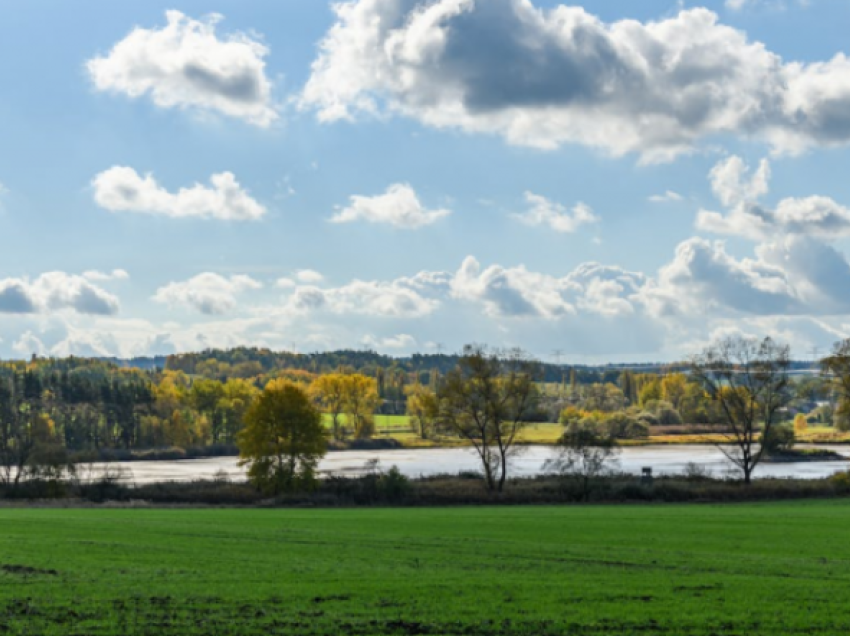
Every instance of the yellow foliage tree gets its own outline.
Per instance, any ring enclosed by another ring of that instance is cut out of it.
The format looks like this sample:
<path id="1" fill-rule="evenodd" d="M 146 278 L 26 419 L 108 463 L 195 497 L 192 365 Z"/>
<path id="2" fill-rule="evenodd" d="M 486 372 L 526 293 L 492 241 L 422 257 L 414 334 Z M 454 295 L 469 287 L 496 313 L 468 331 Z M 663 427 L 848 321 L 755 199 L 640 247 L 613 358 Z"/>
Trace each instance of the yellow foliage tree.
<path id="1" fill-rule="evenodd" d="M 681 373 L 673 373 L 665 376 L 661 382 L 661 387 L 662 399 L 671 403 L 675 409 L 679 409 L 681 401 L 685 395 L 687 387 L 687 379 L 685 375 Z"/>
<path id="2" fill-rule="evenodd" d="M 380 401 L 376 379 L 359 374 L 345 375 L 344 390 L 344 410 L 349 425 L 353 427 L 355 436 L 360 439 L 372 437 L 375 432 L 374 413 Z"/>
<path id="3" fill-rule="evenodd" d="M 268 493 L 288 492 L 310 488 L 315 483 L 315 475 L 319 462 L 327 450 L 327 441 L 321 413 L 313 404 L 304 390 L 289 383 L 266 388 L 250 407 L 245 417 L 245 427 L 238 437 L 241 457 L 240 465 L 247 465 L 249 479 L 259 488 Z"/>
<path id="4" fill-rule="evenodd" d="M 342 426 L 341 416 L 345 410 L 346 396 L 346 376 L 338 373 L 332 373 L 317 377 L 310 386 L 309 393 L 318 403 L 323 411 L 329 414 L 332 419 L 333 438 L 338 441 L 342 441 L 344 437 L 344 430 Z"/>
<path id="5" fill-rule="evenodd" d="M 799 434 L 803 433 L 808 430 L 808 421 L 805 415 L 799 412 L 795 417 L 793 422 L 795 434 Z"/>

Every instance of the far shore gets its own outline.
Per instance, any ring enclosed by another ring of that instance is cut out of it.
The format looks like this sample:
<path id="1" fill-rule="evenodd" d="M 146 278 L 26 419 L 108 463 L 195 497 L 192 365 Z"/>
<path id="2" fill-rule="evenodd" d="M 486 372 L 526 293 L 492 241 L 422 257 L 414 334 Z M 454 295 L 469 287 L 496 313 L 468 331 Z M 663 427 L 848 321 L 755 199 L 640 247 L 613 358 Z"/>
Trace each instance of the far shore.
<path id="1" fill-rule="evenodd" d="M 205 447 L 192 447 L 184 449 L 177 447 L 147 449 L 141 450 L 105 449 L 72 453 L 71 458 L 72 463 L 111 462 L 175 461 L 223 457 L 238 457 L 238 449 L 234 444 Z M 409 431 L 384 432 L 370 439 L 328 443 L 328 451 L 332 453 L 352 451 L 389 450 L 415 450 L 471 448 L 470 441 L 453 438 L 424 439 Z M 832 451 L 814 452 L 811 446 L 826 447 L 832 446 L 841 447 L 850 445 L 850 433 L 840 433 L 828 428 L 818 428 L 798 436 L 797 448 L 769 459 L 770 463 L 797 462 L 835 461 L 848 459 Z M 652 435 L 642 439 L 619 440 L 620 447 L 679 446 L 714 446 L 732 444 L 732 440 L 727 434 L 702 434 Z M 521 446 L 555 446 L 564 428 L 556 424 L 536 424 L 528 427 L 517 444 Z"/>

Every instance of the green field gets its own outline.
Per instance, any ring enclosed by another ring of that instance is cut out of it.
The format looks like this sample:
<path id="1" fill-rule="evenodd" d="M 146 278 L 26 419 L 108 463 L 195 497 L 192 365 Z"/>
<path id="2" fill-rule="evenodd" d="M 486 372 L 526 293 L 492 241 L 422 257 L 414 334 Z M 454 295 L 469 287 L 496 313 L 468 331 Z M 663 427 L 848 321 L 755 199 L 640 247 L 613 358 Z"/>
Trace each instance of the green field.
<path id="1" fill-rule="evenodd" d="M 409 430 L 411 426 L 409 415 L 381 415 L 374 415 L 374 419 L 376 427 L 379 431 L 386 429 L 394 430 L 398 429 Z M 333 420 L 331 415 L 325 413 L 323 416 L 323 421 L 326 427 L 331 428 Z M 347 418 L 345 414 L 339 415 L 339 421 L 343 426 L 347 424 Z"/>
<path id="2" fill-rule="evenodd" d="M 302 510 L 2 509 L 0 517 L 0 632 L 12 634 L 421 634 L 840 634 L 850 630 L 850 502 L 833 501 L 784 504 L 717 506 Z"/>

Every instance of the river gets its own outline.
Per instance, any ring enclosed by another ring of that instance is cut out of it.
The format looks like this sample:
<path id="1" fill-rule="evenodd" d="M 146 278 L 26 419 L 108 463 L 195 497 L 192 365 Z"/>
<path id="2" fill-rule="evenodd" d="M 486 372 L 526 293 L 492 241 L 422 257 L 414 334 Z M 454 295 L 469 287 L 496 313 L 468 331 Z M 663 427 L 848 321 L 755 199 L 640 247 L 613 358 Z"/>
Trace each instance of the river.
<path id="1" fill-rule="evenodd" d="M 362 473 L 367 462 L 377 459 L 381 469 L 386 470 L 395 465 L 406 475 L 412 477 L 480 470 L 479 462 L 472 449 L 426 449 L 332 452 L 325 456 L 320 465 L 322 474 L 351 475 Z M 651 467 L 654 475 L 683 473 L 689 463 L 699 464 L 716 477 L 723 477 L 730 473 L 731 465 L 717 448 L 710 446 L 688 445 L 660 445 L 623 448 L 618 461 L 620 471 L 639 475 L 643 467 Z M 192 460 L 131 462 L 118 464 L 125 471 L 127 480 L 140 484 L 164 481 L 186 481 L 211 478 L 217 474 L 225 473 L 232 479 L 244 479 L 244 470 L 239 467 L 235 456 Z M 755 477 L 788 477 L 810 479 L 826 477 L 838 471 L 850 469 L 848 461 L 830 461 L 769 464 L 761 464 L 756 470 Z M 546 446 L 528 446 L 512 461 L 510 475 L 515 476 L 533 476 L 541 473 L 543 463 L 552 456 L 553 448 Z M 836 446 L 833 450 L 850 459 L 850 447 Z M 103 469 L 103 465 L 94 465 L 95 474 Z"/>

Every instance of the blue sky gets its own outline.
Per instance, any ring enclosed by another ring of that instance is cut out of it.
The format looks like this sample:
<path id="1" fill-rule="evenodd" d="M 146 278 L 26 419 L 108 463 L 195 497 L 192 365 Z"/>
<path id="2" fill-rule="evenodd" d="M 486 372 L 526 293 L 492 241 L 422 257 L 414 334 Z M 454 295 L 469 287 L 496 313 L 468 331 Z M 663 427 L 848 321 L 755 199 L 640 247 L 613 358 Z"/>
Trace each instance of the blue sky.
<path id="1" fill-rule="evenodd" d="M 850 229 L 850 60 L 846 34 L 850 5 L 824 0 L 564 4 L 549 0 L 357 0 L 334 5 L 318 0 L 200 2 L 0 1 L 0 355 L 145 355 L 244 344 L 305 351 L 352 347 L 400 355 L 475 342 L 522 347 L 543 357 L 560 348 L 576 361 L 676 360 L 722 334 L 771 335 L 792 344 L 799 358 L 850 334 L 850 267 L 846 259 Z"/>

